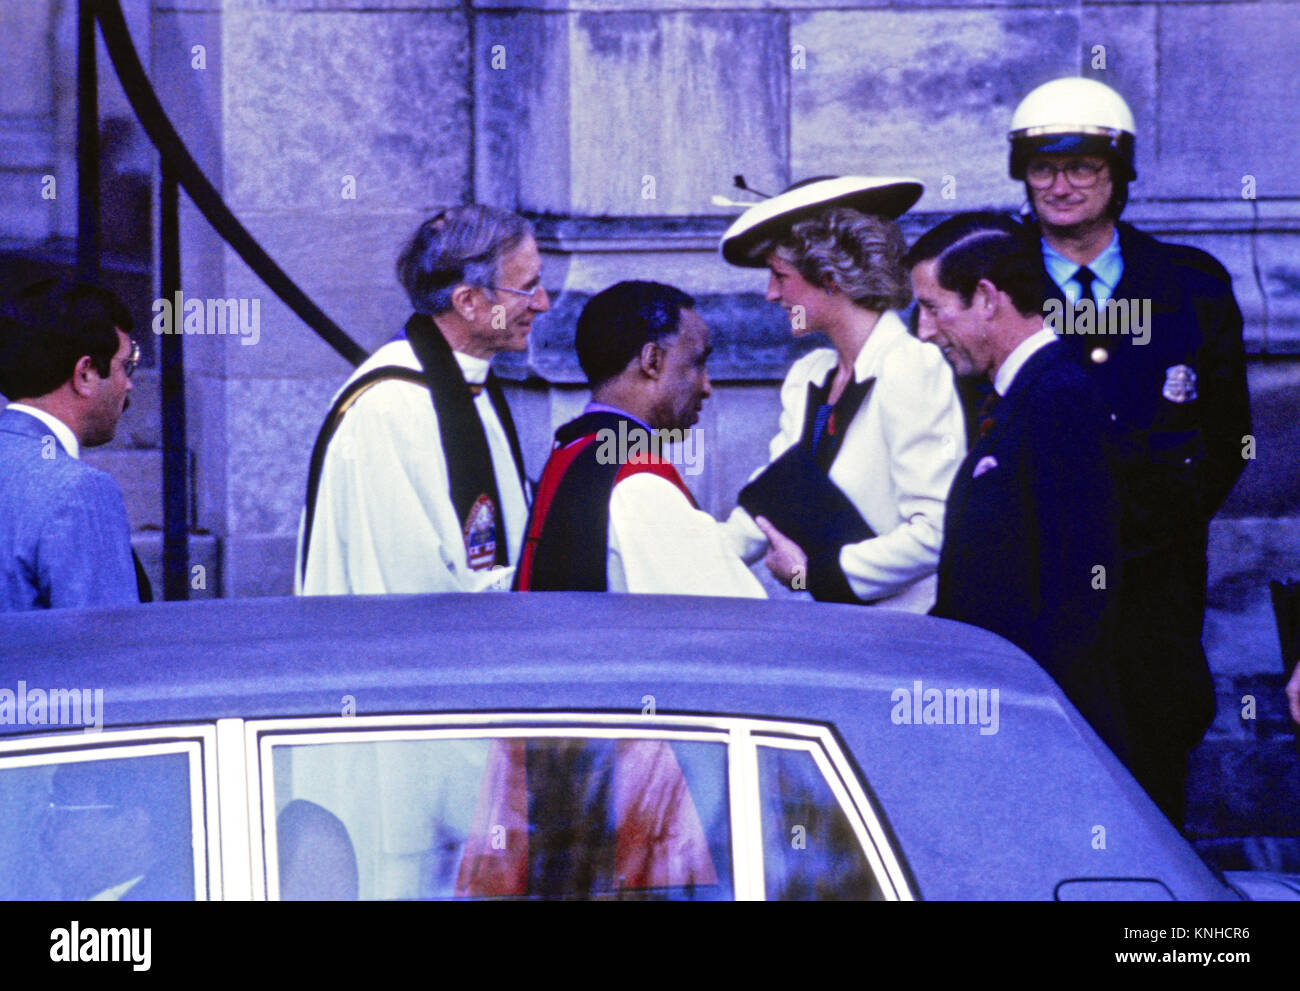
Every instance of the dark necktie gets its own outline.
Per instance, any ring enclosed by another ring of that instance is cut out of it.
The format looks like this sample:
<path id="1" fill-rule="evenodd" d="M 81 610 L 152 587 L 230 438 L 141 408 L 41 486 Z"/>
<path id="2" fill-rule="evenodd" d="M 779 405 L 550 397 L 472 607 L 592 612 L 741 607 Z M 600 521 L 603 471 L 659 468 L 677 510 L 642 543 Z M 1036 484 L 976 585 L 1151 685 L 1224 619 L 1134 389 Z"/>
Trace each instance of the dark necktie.
<path id="1" fill-rule="evenodd" d="M 1095 303 L 1095 297 L 1092 291 L 1092 285 L 1097 276 L 1086 266 L 1080 266 L 1072 277 L 1081 285 L 1081 293 L 1079 299 L 1080 302 L 1086 297 L 1091 301 Z"/>
<path id="2" fill-rule="evenodd" d="M 991 390 L 984 400 L 978 412 L 978 436 L 982 439 L 991 431 L 996 422 L 993 413 L 995 408 L 1001 397 L 995 390 Z"/>

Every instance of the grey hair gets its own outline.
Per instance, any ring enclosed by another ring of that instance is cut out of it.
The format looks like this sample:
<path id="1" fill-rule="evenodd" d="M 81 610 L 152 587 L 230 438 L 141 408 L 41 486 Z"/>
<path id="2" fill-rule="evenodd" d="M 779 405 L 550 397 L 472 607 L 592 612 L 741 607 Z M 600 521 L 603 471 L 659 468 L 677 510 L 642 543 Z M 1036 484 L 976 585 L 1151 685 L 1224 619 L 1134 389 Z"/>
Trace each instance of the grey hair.
<path id="1" fill-rule="evenodd" d="M 902 261 L 907 246 L 898 224 L 884 218 L 841 206 L 796 223 L 781 235 L 759 243 L 752 252 L 754 257 L 763 259 L 774 252 L 795 267 L 806 281 L 818 287 L 831 283 L 861 307 L 873 311 L 896 310 L 906 306 L 912 299 L 909 277 Z"/>
<path id="2" fill-rule="evenodd" d="M 421 224 L 400 255 L 396 266 L 397 276 L 417 313 L 441 315 L 452 309 L 452 293 L 458 285 L 487 288 L 498 280 L 501 259 L 534 234 L 528 221 L 514 213 L 490 206 L 471 204 L 445 210 Z"/>

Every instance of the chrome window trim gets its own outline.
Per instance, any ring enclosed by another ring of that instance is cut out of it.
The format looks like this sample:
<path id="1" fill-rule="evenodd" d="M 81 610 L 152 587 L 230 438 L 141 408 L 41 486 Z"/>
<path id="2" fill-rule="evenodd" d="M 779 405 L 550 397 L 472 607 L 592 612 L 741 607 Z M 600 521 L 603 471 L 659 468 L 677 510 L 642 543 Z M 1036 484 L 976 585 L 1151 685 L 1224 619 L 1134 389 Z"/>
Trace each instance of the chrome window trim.
<path id="1" fill-rule="evenodd" d="M 89 732 L 75 730 L 52 734 L 0 738 L 0 758 L 11 751 L 53 751 L 74 749 L 78 751 L 87 752 L 100 747 L 117 746 L 134 741 L 145 743 L 160 741 L 201 740 L 209 746 L 215 745 L 215 732 L 212 722 L 164 726 L 112 729 Z"/>
<path id="2" fill-rule="evenodd" d="M 624 730 L 619 728 L 541 727 L 507 727 L 431 728 L 352 730 L 326 734 L 318 730 L 302 733 L 261 734 L 258 742 L 262 771 L 266 771 L 270 748 L 283 746 L 325 745 L 343 743 L 374 742 L 394 742 L 447 739 L 516 738 L 562 738 L 570 736 L 603 739 L 659 739 L 727 743 L 730 736 L 726 733 L 654 728 Z"/>
<path id="3" fill-rule="evenodd" d="M 195 901 L 221 897 L 220 872 L 221 857 L 217 830 L 218 801 L 208 802 L 208 782 L 216 780 L 215 734 L 211 726 L 193 726 L 181 731 L 171 728 L 69 734 L 5 742 L 0 748 L 0 768 L 39 766 L 181 754 L 187 756 L 190 790 L 191 842 Z M 81 746 L 74 746 L 72 741 L 81 741 Z"/>
<path id="4" fill-rule="evenodd" d="M 757 747 L 761 745 L 808 750 L 843 808 L 888 900 L 912 900 L 916 897 L 877 812 L 831 729 L 824 724 L 747 716 L 727 716 L 590 712 L 524 712 L 508 711 L 480 713 L 385 714 L 362 716 L 295 717 L 222 721 L 238 725 L 243 738 L 240 759 L 247 785 L 243 801 L 247 844 L 245 861 L 250 871 L 245 897 L 266 900 L 279 881 L 268 877 L 267 862 L 276 853 L 274 830 L 268 831 L 264 809 L 274 807 L 274 781 L 269 769 L 274 746 L 380 741 L 517 737 L 521 736 L 671 739 L 695 742 L 721 742 L 729 745 L 727 762 L 734 900 L 766 900 Z"/>
<path id="5" fill-rule="evenodd" d="M 761 828 L 761 805 L 758 800 L 758 780 L 757 753 L 752 743 L 749 726 L 739 725 L 732 728 L 732 745 L 729 751 L 728 775 L 732 815 L 734 878 L 733 888 L 736 901 L 765 901 L 764 858 Z"/>
<path id="6" fill-rule="evenodd" d="M 643 724 L 662 718 L 658 716 L 601 718 L 602 725 L 582 725 L 592 720 L 583 714 L 547 715 L 543 725 L 521 725 L 511 716 L 460 714 L 456 726 L 428 726 L 432 722 L 442 722 L 441 717 L 331 717 L 326 719 L 246 721 L 244 728 L 249 784 L 248 818 L 253 899 L 278 900 L 278 876 L 272 876 L 267 864 L 278 861 L 277 835 L 265 810 L 274 807 L 273 750 L 277 747 L 448 739 L 557 738 L 575 737 L 605 739 L 662 739 L 671 741 L 716 743 L 727 747 L 727 762 L 732 760 L 733 731 L 719 728 L 699 729 L 698 721 L 676 716 L 683 728 Z M 737 852 L 733 793 L 729 802 L 733 867 L 732 889 L 735 896 L 738 882 L 734 876 Z M 400 719 L 406 726 L 392 726 L 391 719 Z M 355 725 L 362 718 L 373 728 Z M 761 846 L 757 852 L 761 871 Z M 728 762 L 728 781 L 733 777 Z"/>
<path id="7" fill-rule="evenodd" d="M 819 741 L 756 737 L 754 741 L 756 750 L 760 747 L 805 752 L 810 754 L 818 770 L 840 806 L 856 836 L 868 865 L 880 886 L 886 900 L 900 900 L 895 877 L 890 874 L 867 824 L 854 804 Z"/>
<path id="8" fill-rule="evenodd" d="M 656 726 L 660 728 L 693 727 L 729 732 L 735 725 L 762 722 L 762 718 L 660 714 L 642 715 L 636 712 L 620 713 L 571 711 L 538 713 L 503 710 L 489 713 L 465 713 L 391 714 L 315 717 L 281 717 L 246 721 L 250 731 L 260 734 L 290 731 L 326 730 L 337 731 L 349 728 L 389 727 L 393 728 L 426 727 L 436 724 L 438 728 L 470 727 L 489 724 L 504 727 L 524 727 L 579 723 L 586 725 L 621 727 Z M 765 732 L 783 732 L 785 727 L 799 727 L 792 723 L 773 723 L 771 728 L 764 727 Z M 796 734 L 807 736 L 811 727 L 805 724 Z"/>
<path id="9" fill-rule="evenodd" d="M 250 864 L 251 848 L 255 846 L 250 835 L 247 791 L 254 778 L 250 778 L 251 768 L 245 764 L 244 721 L 236 717 L 216 720 L 216 734 L 219 771 L 216 786 L 220 808 L 223 894 L 224 900 L 252 900 L 253 888 Z"/>
<path id="10" fill-rule="evenodd" d="M 900 900 L 917 900 L 917 894 L 913 889 L 906 871 L 882 821 L 875 804 L 867 794 L 842 747 L 829 730 L 823 727 L 820 736 L 826 756 L 837 773 L 840 783 L 847 791 L 855 808 L 864 821 L 877 851 Z"/>

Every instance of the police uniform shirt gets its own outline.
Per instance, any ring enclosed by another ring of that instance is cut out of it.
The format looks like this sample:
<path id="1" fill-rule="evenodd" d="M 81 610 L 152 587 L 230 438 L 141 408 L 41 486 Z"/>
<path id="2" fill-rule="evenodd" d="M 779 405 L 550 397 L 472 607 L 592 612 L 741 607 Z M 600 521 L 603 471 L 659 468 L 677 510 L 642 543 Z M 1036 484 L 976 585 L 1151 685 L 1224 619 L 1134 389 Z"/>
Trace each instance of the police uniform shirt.
<path id="1" fill-rule="evenodd" d="M 1093 274 L 1092 295 L 1097 306 L 1103 306 L 1112 296 L 1121 279 L 1124 267 L 1117 230 L 1110 242 L 1095 259 L 1087 263 L 1087 267 Z M 1071 305 L 1077 304 L 1081 297 L 1081 286 L 1075 276 L 1081 266 L 1058 252 L 1043 239 L 1041 243 L 1043 261 L 1049 275 L 1065 295 Z"/>

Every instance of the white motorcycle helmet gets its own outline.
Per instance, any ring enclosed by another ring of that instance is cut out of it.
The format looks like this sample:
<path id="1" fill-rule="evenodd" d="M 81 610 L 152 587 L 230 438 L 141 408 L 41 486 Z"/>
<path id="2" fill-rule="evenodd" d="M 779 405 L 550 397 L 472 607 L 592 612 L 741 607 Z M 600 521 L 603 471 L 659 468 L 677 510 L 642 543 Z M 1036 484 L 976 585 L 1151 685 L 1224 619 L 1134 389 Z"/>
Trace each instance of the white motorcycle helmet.
<path id="1" fill-rule="evenodd" d="M 1030 158 L 1042 154 L 1102 155 L 1110 161 L 1117 186 L 1136 179 L 1134 148 L 1135 128 L 1132 112 L 1122 97 L 1103 83 L 1080 77 L 1068 77 L 1047 82 L 1033 90 L 1021 101 L 1014 112 L 1008 137 L 1011 144 L 1009 170 L 1012 178 L 1023 181 Z"/>

